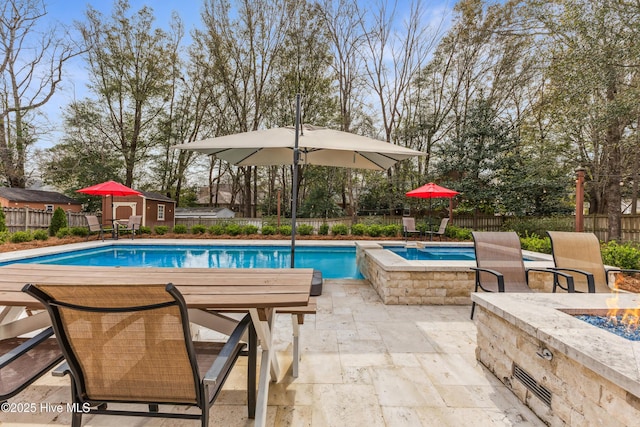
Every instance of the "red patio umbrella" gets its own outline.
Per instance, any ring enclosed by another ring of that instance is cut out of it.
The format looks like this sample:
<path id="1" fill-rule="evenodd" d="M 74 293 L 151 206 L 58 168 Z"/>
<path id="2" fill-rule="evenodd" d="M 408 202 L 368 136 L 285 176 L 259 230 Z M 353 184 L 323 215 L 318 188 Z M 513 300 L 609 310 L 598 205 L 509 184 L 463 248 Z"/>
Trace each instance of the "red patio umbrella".
<path id="1" fill-rule="evenodd" d="M 140 192 L 112 180 L 77 190 L 75 192 L 92 195 L 111 196 L 111 208 L 112 206 L 111 218 L 112 224 L 115 219 L 115 212 L 113 212 L 113 196 L 123 196 L 140 195 Z"/>
<path id="2" fill-rule="evenodd" d="M 108 181 L 78 190 L 76 192 L 92 195 L 99 195 L 104 196 L 108 195 L 115 196 L 119 196 L 140 195 L 141 193 L 124 185 L 114 181 Z"/>
<path id="3" fill-rule="evenodd" d="M 458 192 L 438 185 L 432 182 L 430 182 L 420 187 L 410 191 L 406 193 L 406 197 L 429 198 L 427 199 L 438 198 L 450 198 L 449 213 L 449 218 L 452 218 L 452 206 L 451 199 L 460 193 Z M 431 211 L 431 199 L 430 204 L 429 210 Z"/>

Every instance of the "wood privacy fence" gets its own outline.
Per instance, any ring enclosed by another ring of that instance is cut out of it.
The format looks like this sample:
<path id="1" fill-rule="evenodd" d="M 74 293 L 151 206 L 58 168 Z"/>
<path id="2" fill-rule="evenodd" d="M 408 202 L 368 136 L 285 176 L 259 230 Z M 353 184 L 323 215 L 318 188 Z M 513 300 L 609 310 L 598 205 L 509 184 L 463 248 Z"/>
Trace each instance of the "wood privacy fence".
<path id="1" fill-rule="evenodd" d="M 10 232 L 29 230 L 47 229 L 50 225 L 53 213 L 38 209 L 4 207 L 5 223 Z M 453 217 L 453 224 L 460 227 L 486 231 L 501 231 L 506 217 L 497 216 L 459 215 Z M 275 224 L 276 218 L 243 218 L 223 219 L 195 217 L 191 218 L 176 218 L 176 224 L 182 224 L 190 228 L 194 225 L 199 224 L 209 227 L 213 225 L 231 222 L 241 225 L 251 224 L 260 228 L 265 224 Z M 640 215 L 623 215 L 621 226 L 622 242 L 631 241 L 640 242 Z M 584 231 L 595 233 L 600 240 L 606 241 L 608 237 L 608 219 L 606 215 L 589 215 L 584 218 Z M 350 216 L 342 218 L 300 218 L 296 223 L 311 225 L 317 231 L 322 224 L 327 224 L 330 228 L 337 224 L 343 224 L 349 227 L 353 226 L 353 220 Z M 402 224 L 402 216 L 365 216 L 356 218 L 356 222 L 368 224 L 373 223 L 385 225 L 392 224 Z M 82 227 L 87 226 L 85 217 L 86 213 L 68 212 L 66 214 L 68 227 Z M 281 218 L 280 225 L 290 225 L 290 218 Z M 434 226 L 438 224 L 439 219 L 433 219 Z"/>
<path id="2" fill-rule="evenodd" d="M 3 207 L 5 218 L 5 223 L 9 232 L 13 233 L 19 231 L 44 229 L 48 229 L 53 215 L 53 212 L 28 208 L 21 208 Z M 86 213 L 69 212 L 66 212 L 68 226 L 72 227 L 87 226 L 85 218 Z"/>

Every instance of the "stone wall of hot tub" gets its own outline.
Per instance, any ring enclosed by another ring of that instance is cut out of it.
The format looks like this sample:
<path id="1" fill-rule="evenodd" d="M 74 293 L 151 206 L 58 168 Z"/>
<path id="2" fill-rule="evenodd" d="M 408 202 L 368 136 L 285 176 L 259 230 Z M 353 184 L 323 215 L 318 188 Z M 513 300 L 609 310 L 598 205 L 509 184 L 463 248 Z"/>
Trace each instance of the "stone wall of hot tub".
<path id="1" fill-rule="evenodd" d="M 561 351 L 534 337 L 509 322 L 478 305 L 474 316 L 477 324 L 477 342 L 476 357 L 485 366 L 546 423 L 551 426 L 625 426 L 638 425 L 640 406 L 640 399 L 567 356 Z M 540 385 L 543 396 L 549 396 L 549 406 L 530 389 L 521 380 L 524 371 L 527 383 Z M 544 348 L 549 350 L 552 355 L 551 361 L 542 357 Z M 514 365 L 518 365 L 518 376 L 514 372 Z"/>
<path id="2" fill-rule="evenodd" d="M 363 276 L 368 279 L 385 304 L 420 305 L 471 305 L 470 294 L 474 291 L 475 277 L 474 272 L 469 268 L 475 266 L 475 261 L 409 261 L 383 248 L 380 244 L 373 242 L 356 242 L 356 257 L 359 269 Z M 552 292 L 552 274 L 539 273 L 531 272 L 530 287 L 536 292 Z"/>

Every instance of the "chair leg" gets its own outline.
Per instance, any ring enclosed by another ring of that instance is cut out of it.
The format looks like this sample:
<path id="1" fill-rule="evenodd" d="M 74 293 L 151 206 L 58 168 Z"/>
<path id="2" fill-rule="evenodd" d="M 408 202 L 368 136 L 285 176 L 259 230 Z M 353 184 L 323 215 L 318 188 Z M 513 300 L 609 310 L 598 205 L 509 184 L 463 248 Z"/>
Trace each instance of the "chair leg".
<path id="1" fill-rule="evenodd" d="M 248 416 L 249 419 L 255 419 L 255 413 L 257 401 L 256 396 L 257 361 L 257 334 L 253 323 L 249 324 L 248 339 L 248 363 L 247 384 L 248 396 L 247 394 Z"/>
<path id="2" fill-rule="evenodd" d="M 470 319 L 473 320 L 475 308 L 476 303 L 474 302 L 472 302 L 472 307 L 471 312 Z"/>

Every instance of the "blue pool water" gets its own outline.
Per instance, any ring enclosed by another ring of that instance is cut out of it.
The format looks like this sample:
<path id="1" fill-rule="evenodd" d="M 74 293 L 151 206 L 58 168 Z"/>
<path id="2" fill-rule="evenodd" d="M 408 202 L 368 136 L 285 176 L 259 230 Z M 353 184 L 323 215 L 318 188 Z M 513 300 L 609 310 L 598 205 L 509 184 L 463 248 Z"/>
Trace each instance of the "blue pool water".
<path id="1" fill-rule="evenodd" d="M 442 260 L 467 261 L 475 261 L 475 253 L 473 247 L 441 247 L 410 248 L 389 246 L 385 248 L 408 260 L 423 260 L 427 261 Z M 525 257 L 522 259 L 526 261 L 530 259 Z"/>
<path id="2" fill-rule="evenodd" d="M 438 247 L 416 248 L 394 247 L 384 247 L 387 249 L 408 260 L 450 260 L 471 261 L 475 260 L 474 248 L 470 247 Z"/>
<path id="3" fill-rule="evenodd" d="M 197 268 L 290 268 L 290 246 L 261 246 L 185 245 L 168 246 L 162 245 L 116 245 L 110 247 L 81 250 L 24 259 L 11 263 L 30 263 L 64 265 L 91 266 L 150 267 Z M 356 247 L 306 246 L 295 248 L 295 266 L 299 268 L 312 268 L 322 271 L 324 278 L 363 278 L 356 265 Z"/>

